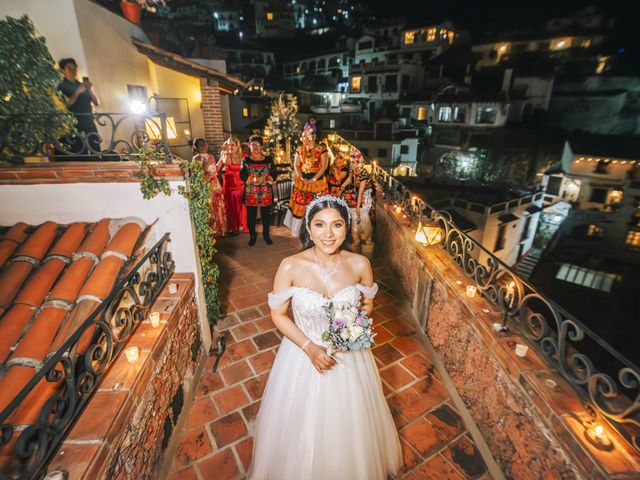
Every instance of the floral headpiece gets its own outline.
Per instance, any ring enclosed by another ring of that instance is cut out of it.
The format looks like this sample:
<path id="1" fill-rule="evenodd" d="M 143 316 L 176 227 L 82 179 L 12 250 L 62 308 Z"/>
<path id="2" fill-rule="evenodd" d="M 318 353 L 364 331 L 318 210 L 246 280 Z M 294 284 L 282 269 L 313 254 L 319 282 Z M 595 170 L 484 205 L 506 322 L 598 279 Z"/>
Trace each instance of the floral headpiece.
<path id="1" fill-rule="evenodd" d="M 355 148 L 350 151 L 350 158 L 351 158 L 358 161 L 358 163 L 362 163 L 363 161 L 363 156 L 361 152 L 357 149 L 356 150 Z"/>
<path id="2" fill-rule="evenodd" d="M 308 226 L 309 224 L 309 215 L 311 210 L 319 203 L 327 201 L 335 202 L 339 204 L 344 207 L 349 214 L 348 222 L 349 224 L 351 220 L 350 215 L 350 209 L 348 204 L 342 198 L 330 195 L 326 195 L 317 197 L 308 204 L 306 208 L 305 215 L 305 225 Z"/>
<path id="3" fill-rule="evenodd" d="M 302 135 L 302 139 L 305 141 L 310 141 L 314 139 L 315 137 L 315 132 L 311 125 L 307 125 L 304 129 Z"/>

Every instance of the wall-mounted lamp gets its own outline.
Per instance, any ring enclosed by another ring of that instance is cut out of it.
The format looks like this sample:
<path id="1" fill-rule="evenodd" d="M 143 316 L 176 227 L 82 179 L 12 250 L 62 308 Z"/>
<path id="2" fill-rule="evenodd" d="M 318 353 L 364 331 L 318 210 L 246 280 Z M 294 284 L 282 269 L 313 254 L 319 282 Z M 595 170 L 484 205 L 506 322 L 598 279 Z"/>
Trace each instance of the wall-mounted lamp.
<path id="1" fill-rule="evenodd" d="M 416 241 L 426 246 L 431 246 L 437 244 L 441 242 L 443 233 L 441 228 L 437 224 L 433 223 L 427 223 L 423 225 L 421 221 L 417 228 L 415 236 Z"/>

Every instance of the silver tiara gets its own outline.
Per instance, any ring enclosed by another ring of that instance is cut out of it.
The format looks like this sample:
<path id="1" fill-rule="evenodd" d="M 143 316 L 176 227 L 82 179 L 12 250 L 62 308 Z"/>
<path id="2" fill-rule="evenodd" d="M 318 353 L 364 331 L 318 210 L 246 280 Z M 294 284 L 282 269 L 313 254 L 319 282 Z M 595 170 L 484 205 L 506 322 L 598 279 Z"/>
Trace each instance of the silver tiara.
<path id="1" fill-rule="evenodd" d="M 349 214 L 349 222 L 351 221 L 350 214 L 350 208 L 346 201 L 339 197 L 334 196 L 330 195 L 323 195 L 314 199 L 307 205 L 305 213 L 305 225 L 309 226 L 309 214 L 313 207 L 319 203 L 326 201 L 330 201 L 335 202 L 339 204 L 345 208 Z"/>

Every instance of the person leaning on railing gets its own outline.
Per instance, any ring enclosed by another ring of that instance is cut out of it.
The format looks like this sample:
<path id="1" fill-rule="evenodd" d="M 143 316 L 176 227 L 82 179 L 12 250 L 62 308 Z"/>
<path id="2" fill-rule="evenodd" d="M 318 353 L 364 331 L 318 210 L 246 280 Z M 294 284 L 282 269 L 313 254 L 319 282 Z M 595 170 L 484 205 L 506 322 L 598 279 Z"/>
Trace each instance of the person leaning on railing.
<path id="1" fill-rule="evenodd" d="M 67 108 L 74 114 L 77 120 L 76 128 L 81 133 L 84 138 L 75 138 L 71 150 L 75 154 L 88 154 L 100 152 L 100 140 L 98 132 L 93 119 L 93 105 L 98 106 L 100 101 L 93 89 L 93 85 L 88 77 L 83 77 L 82 83 L 77 80 L 78 67 L 74 58 L 64 58 L 59 61 L 59 67 L 63 74 L 64 78 L 58 86 L 58 89 L 66 99 Z"/>

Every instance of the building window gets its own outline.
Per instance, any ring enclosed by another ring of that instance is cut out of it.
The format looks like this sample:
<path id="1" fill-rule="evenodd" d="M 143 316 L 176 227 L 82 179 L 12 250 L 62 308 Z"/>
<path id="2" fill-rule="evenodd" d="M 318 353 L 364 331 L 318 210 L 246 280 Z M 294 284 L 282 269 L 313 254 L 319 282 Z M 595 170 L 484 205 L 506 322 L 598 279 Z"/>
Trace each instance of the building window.
<path id="1" fill-rule="evenodd" d="M 593 270 L 570 264 L 563 263 L 556 274 L 557 279 L 583 286 L 589 288 L 606 292 L 610 292 L 615 281 L 619 281 L 623 278 L 619 275 L 601 271 Z"/>
<path id="2" fill-rule="evenodd" d="M 438 110 L 438 121 L 441 122 L 450 122 L 452 117 L 452 108 L 448 106 L 444 107 L 440 107 Z"/>
<path id="3" fill-rule="evenodd" d="M 409 152 L 409 146 L 407 145 L 401 145 L 400 148 L 400 154 L 403 155 L 408 154 Z"/>
<path id="4" fill-rule="evenodd" d="M 481 107 L 477 110 L 476 117 L 476 124 L 495 124 L 497 117 L 497 110 L 493 107 Z"/>
<path id="5" fill-rule="evenodd" d="M 358 45 L 358 50 L 362 50 L 371 49 L 373 46 L 373 42 L 371 41 L 363 41 L 365 42 L 360 42 Z"/>
<path id="6" fill-rule="evenodd" d="M 594 224 L 589 224 L 587 230 L 587 236 L 590 237 L 599 238 L 603 238 L 604 236 L 604 228 L 598 225 Z"/>
<path id="7" fill-rule="evenodd" d="M 494 252 L 501 251 L 504 247 L 506 242 L 505 233 L 506 228 L 506 224 L 499 225 L 496 241 L 494 248 Z"/>
<path id="8" fill-rule="evenodd" d="M 572 40 L 571 37 L 567 37 L 563 38 L 558 38 L 551 40 L 550 45 L 550 49 L 553 50 L 562 50 L 571 47 Z"/>
<path id="9" fill-rule="evenodd" d="M 387 149 L 385 148 L 379 148 L 377 151 L 378 158 L 379 157 L 386 158 L 387 156 Z"/>
<path id="10" fill-rule="evenodd" d="M 243 107 L 242 110 L 242 114 L 243 118 L 248 118 L 249 116 L 249 108 L 247 107 Z"/>
<path id="11" fill-rule="evenodd" d="M 351 92 L 354 93 L 360 93 L 361 89 L 361 78 L 363 77 L 358 76 L 356 77 L 352 77 L 351 80 Z"/>
<path id="12" fill-rule="evenodd" d="M 604 174 L 608 174 L 608 169 L 610 162 L 608 159 L 602 159 L 597 161 L 596 168 L 594 169 L 594 173 Z"/>
<path id="13" fill-rule="evenodd" d="M 453 108 L 453 122 L 458 123 L 464 123 L 465 121 L 465 109 L 457 106 Z"/>
<path id="14" fill-rule="evenodd" d="M 405 92 L 409 90 L 410 89 L 411 77 L 408 75 L 402 75 L 401 84 L 401 91 L 403 91 Z"/>
<path id="15" fill-rule="evenodd" d="M 377 76 L 373 75 L 375 76 L 369 76 L 367 80 L 367 93 L 377 93 L 378 88 L 377 87 Z"/>
<path id="16" fill-rule="evenodd" d="M 272 12 L 267 12 L 266 15 L 266 19 L 269 21 L 273 21 L 273 17 L 274 17 Z"/>
<path id="17" fill-rule="evenodd" d="M 418 109 L 417 121 L 425 121 L 427 118 L 427 108 L 423 106 L 420 106 Z"/>
<path id="18" fill-rule="evenodd" d="M 605 203 L 608 193 L 608 189 L 600 188 L 593 188 L 590 195 L 589 200 L 589 202 L 596 203 Z"/>
<path id="19" fill-rule="evenodd" d="M 386 75 L 385 78 L 385 83 L 384 92 L 389 93 L 397 92 L 398 90 L 398 79 L 397 75 Z"/>
<path id="20" fill-rule="evenodd" d="M 550 195 L 558 196 L 560 192 L 560 188 L 562 184 L 562 177 L 556 176 L 549 177 L 546 189 L 546 193 Z"/>
<path id="21" fill-rule="evenodd" d="M 330 119 L 329 122 L 329 128 L 334 129 L 335 127 L 335 119 Z"/>
<path id="22" fill-rule="evenodd" d="M 640 231 L 632 230 L 631 230 L 627 232 L 627 233 L 625 241 L 626 246 L 629 248 L 636 250 L 640 249 Z"/>
<path id="23" fill-rule="evenodd" d="M 436 37 L 436 33 L 437 29 L 435 28 L 429 28 L 427 32 L 427 41 L 432 42 L 430 41 L 434 41 Z"/>
<path id="24" fill-rule="evenodd" d="M 407 45 L 413 44 L 415 40 L 415 31 L 410 31 L 412 32 L 405 32 L 404 37 L 404 43 Z"/>

